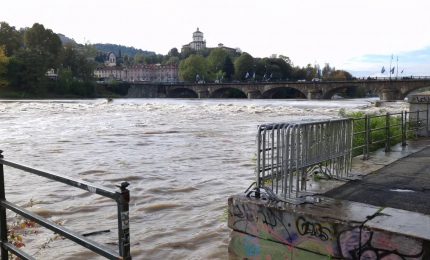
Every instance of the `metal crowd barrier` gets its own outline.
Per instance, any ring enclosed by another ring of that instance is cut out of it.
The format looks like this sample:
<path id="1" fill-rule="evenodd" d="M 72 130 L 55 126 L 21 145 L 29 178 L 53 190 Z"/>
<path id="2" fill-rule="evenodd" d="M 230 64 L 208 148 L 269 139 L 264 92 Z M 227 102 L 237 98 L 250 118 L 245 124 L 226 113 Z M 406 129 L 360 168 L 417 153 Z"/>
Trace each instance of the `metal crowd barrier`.
<path id="1" fill-rule="evenodd" d="M 130 196 L 128 188 L 127 190 L 128 182 L 123 182 L 119 187 L 121 191 L 116 191 L 100 186 L 81 181 L 77 181 L 67 177 L 38 170 L 12 162 L 8 161 L 3 158 L 2 152 L 0 149 L 0 241 L 1 259 L 5 260 L 9 259 L 9 251 L 21 259 L 36 259 L 7 241 L 7 235 L 8 231 L 7 228 L 6 209 L 10 210 L 70 240 L 108 259 L 120 259 L 131 260 L 130 249 L 129 216 L 129 202 Z M 5 199 L 4 165 L 11 167 L 55 181 L 60 182 L 78 188 L 112 199 L 117 202 L 118 230 L 118 238 L 119 252 L 116 252 L 109 248 L 61 226 L 53 222 L 27 210 L 12 203 Z"/>
<path id="2" fill-rule="evenodd" d="M 325 121 L 269 124 L 260 125 L 258 129 L 257 142 L 257 177 L 256 184 L 258 197 L 260 188 L 267 190 L 284 200 L 294 200 L 300 197 L 302 193 L 306 191 L 307 185 L 308 173 L 317 171 L 321 172 L 330 178 L 342 178 L 347 177 L 351 167 L 351 153 L 353 126 L 351 118 Z"/>

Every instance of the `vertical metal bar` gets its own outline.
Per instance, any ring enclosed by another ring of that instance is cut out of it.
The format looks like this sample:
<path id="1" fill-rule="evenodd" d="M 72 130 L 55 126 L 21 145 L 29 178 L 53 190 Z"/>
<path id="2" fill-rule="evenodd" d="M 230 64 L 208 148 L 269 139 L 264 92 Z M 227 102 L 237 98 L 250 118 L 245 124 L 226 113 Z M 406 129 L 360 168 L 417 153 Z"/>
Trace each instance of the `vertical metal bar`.
<path id="1" fill-rule="evenodd" d="M 427 123 L 426 130 L 427 130 L 426 132 L 426 136 L 429 136 L 429 104 L 427 104 L 427 114 L 426 112 L 427 116 L 427 121 L 426 119 Z"/>
<path id="2" fill-rule="evenodd" d="M 402 111 L 401 114 L 401 136 L 402 142 L 401 140 L 402 146 L 402 147 L 406 146 L 406 122 L 405 118 L 406 120 L 406 115 L 405 111 Z"/>
<path id="3" fill-rule="evenodd" d="M 257 140 L 257 160 L 256 179 L 256 187 L 255 196 L 256 198 L 260 198 L 260 192 L 261 182 L 260 184 L 261 179 L 260 174 L 261 176 L 261 164 L 260 166 L 261 160 L 261 125 L 258 129 Z"/>
<path id="4" fill-rule="evenodd" d="M 129 219 L 129 206 L 130 196 L 128 188 L 129 184 L 128 182 L 122 182 L 120 188 L 120 197 L 118 203 L 118 226 L 119 246 L 119 250 L 120 256 L 122 256 L 124 260 L 131 260 L 130 247 L 130 242 Z"/>
<path id="5" fill-rule="evenodd" d="M 5 260 L 9 259 L 8 256 L 8 252 L 3 243 L 7 243 L 7 226 L 6 211 L 5 207 L 1 206 L 0 207 L 0 230 L 1 250 L 1 259 L 5 259 Z M 1 202 L 6 200 L 5 195 L 4 171 L 4 167 L 3 164 L 0 164 L 0 198 Z M 3 152 L 4 151 L 0 150 L 0 159 L 4 158 L 3 157 Z"/>
<path id="6" fill-rule="evenodd" d="M 371 128 L 369 115 L 366 114 L 365 117 L 365 137 L 365 143 L 363 155 L 363 160 L 365 160 L 369 159 L 369 149 L 371 133 Z"/>
<path id="7" fill-rule="evenodd" d="M 390 138 L 390 114 L 388 111 L 386 114 L 386 137 L 385 148 L 385 152 L 389 152 L 391 151 Z"/>
<path id="8" fill-rule="evenodd" d="M 273 191 L 274 183 L 274 178 L 275 168 L 274 170 L 275 164 L 274 160 L 275 150 L 275 138 L 274 134 L 277 127 L 276 124 L 269 133 L 270 135 L 271 133 L 271 160 L 270 164 L 271 164 L 270 168 L 271 168 L 270 174 L 271 180 L 271 188 Z"/>
<path id="9" fill-rule="evenodd" d="M 418 132 L 420 128 L 419 123 L 420 122 L 419 117 L 420 110 L 417 110 L 417 117 L 415 129 L 415 138 L 418 138 Z"/>

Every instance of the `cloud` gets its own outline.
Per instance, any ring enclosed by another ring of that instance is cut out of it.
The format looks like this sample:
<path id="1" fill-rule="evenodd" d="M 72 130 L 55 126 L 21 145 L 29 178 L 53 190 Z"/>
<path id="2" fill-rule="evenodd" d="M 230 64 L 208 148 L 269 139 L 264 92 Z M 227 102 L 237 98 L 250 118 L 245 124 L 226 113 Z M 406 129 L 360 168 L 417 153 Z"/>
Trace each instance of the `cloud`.
<path id="1" fill-rule="evenodd" d="M 382 65 L 389 69 L 391 61 L 391 66 L 399 69 L 399 74 L 403 69 L 405 75 L 422 76 L 427 76 L 430 72 L 430 45 L 424 48 L 416 50 L 399 52 L 398 54 L 387 54 L 383 55 L 375 54 L 370 54 L 352 58 L 343 65 L 343 68 L 349 71 L 356 76 L 383 76 L 380 72 Z M 389 75 L 386 72 L 385 76 Z"/>

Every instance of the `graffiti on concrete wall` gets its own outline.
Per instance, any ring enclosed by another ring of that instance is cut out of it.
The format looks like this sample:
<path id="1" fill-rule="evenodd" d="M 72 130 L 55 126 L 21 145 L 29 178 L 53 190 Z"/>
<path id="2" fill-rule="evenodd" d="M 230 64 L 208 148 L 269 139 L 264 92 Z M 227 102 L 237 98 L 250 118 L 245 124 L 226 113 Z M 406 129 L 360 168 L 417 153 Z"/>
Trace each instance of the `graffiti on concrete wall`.
<path id="1" fill-rule="evenodd" d="M 300 235 L 307 235 L 319 238 L 320 240 L 325 241 L 331 239 L 331 230 L 320 223 L 306 220 L 303 216 L 299 216 L 296 221 L 296 226 L 297 230 Z"/>
<path id="2" fill-rule="evenodd" d="M 401 235 L 381 231 L 371 230 L 365 227 L 365 222 L 357 226 L 352 226 L 347 223 L 341 223 L 328 219 L 323 219 L 291 211 L 279 210 L 275 207 L 269 207 L 255 203 L 243 203 L 239 201 L 239 203 L 229 203 L 229 226 L 233 229 L 252 236 L 257 239 L 248 241 L 248 246 L 261 247 L 261 240 L 273 241 L 277 245 L 284 245 L 285 248 L 290 247 L 298 248 L 319 254 L 343 259 L 372 260 L 415 260 L 424 259 L 424 247 L 422 241 Z M 266 252 L 270 252 L 271 246 L 267 245 Z M 253 252 L 259 252 L 256 248 Z M 279 251 L 279 246 L 275 249 Z M 250 252 L 249 248 L 245 251 Z"/>
<path id="3" fill-rule="evenodd" d="M 396 259 L 406 259 L 410 260 L 415 259 L 422 259 L 423 253 L 422 243 L 420 243 L 416 240 L 406 237 L 393 235 L 389 233 L 372 231 L 362 226 L 357 227 L 345 230 L 339 233 L 337 241 L 341 256 L 347 259 L 358 259 L 356 260 L 365 259 L 374 260 L 381 259 L 387 260 Z"/>
<path id="4" fill-rule="evenodd" d="M 236 230 L 266 239 L 278 242 L 292 246 L 302 246 L 314 250 L 319 253 L 328 254 L 337 254 L 336 244 L 333 238 L 333 227 L 328 223 L 323 223 L 310 217 L 297 217 L 291 214 L 284 214 L 284 212 L 270 207 L 262 207 L 258 205 L 250 203 L 237 203 L 230 206 L 229 214 L 231 215 L 230 220 L 230 227 Z"/>

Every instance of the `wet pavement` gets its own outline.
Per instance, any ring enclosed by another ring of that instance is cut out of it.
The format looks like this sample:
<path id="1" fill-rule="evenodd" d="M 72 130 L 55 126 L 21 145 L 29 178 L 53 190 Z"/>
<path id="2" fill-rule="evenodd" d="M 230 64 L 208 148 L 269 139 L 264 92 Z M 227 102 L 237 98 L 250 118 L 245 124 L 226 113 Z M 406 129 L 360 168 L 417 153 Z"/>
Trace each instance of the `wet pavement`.
<path id="1" fill-rule="evenodd" d="M 405 148 L 398 146 L 394 148 L 392 152 L 388 153 L 376 153 L 369 161 L 363 161 L 359 168 L 353 169 L 353 173 L 360 177 L 325 193 L 324 196 L 338 199 L 364 203 L 384 208 L 386 207 L 421 213 L 426 215 L 430 215 L 430 147 L 428 141 L 422 141 L 412 142 Z"/>

